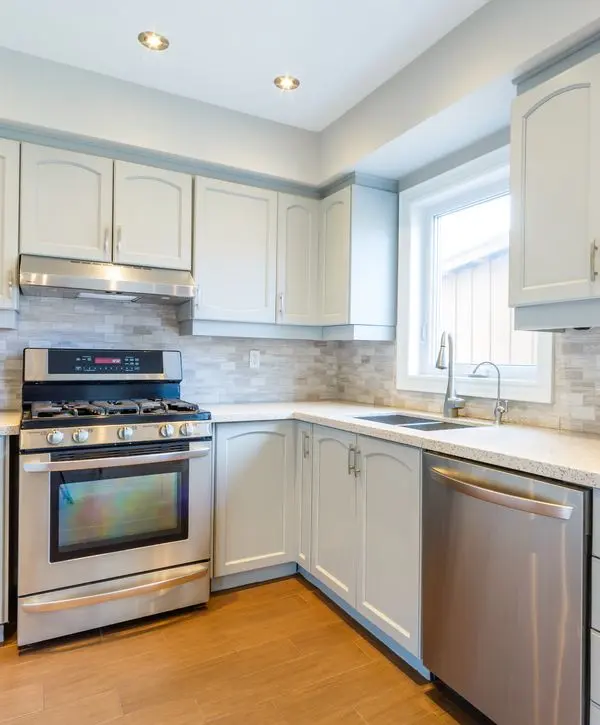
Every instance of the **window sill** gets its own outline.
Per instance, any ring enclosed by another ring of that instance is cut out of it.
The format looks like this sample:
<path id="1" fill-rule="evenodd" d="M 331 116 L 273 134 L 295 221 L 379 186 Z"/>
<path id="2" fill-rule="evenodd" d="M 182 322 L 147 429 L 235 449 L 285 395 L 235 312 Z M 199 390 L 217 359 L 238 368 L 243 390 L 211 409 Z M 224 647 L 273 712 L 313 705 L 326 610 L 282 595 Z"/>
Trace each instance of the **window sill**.
<path id="1" fill-rule="evenodd" d="M 552 387 L 551 379 L 546 381 L 522 381 L 506 379 L 501 382 L 501 398 L 516 401 L 548 404 L 553 402 Z M 427 375 L 399 375 L 396 384 L 397 389 L 404 391 L 430 393 L 445 395 L 447 384 L 447 376 Z M 473 397 L 489 399 L 496 399 L 497 391 L 497 381 L 495 376 L 484 379 L 476 379 L 456 376 L 455 381 L 457 395 L 463 397 Z"/>

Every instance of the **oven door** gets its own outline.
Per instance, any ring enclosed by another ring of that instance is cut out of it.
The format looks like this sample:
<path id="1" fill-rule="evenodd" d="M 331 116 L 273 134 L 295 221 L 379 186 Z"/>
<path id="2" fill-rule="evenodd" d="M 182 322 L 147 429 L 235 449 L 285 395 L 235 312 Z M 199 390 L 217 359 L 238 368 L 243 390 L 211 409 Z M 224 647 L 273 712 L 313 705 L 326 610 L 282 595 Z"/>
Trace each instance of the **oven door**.
<path id="1" fill-rule="evenodd" d="M 25 454 L 20 457 L 19 514 L 19 596 L 181 565 L 210 559 L 212 487 L 211 441 L 164 443 L 103 449 L 79 449 L 38 454 Z"/>

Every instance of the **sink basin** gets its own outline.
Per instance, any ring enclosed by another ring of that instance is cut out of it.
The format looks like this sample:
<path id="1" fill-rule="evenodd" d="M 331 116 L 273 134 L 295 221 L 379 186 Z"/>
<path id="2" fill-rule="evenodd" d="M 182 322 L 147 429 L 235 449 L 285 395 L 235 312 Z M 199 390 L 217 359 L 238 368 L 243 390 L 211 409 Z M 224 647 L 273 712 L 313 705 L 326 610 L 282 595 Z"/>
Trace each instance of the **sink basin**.
<path id="1" fill-rule="evenodd" d="M 472 424 L 449 421 L 445 421 L 401 414 L 384 414 L 382 415 L 356 417 L 360 420 L 366 420 L 396 426 L 400 426 L 418 430 L 429 431 L 440 431 L 476 427 L 476 424 Z"/>
<path id="2" fill-rule="evenodd" d="M 426 431 L 439 431 L 456 429 L 478 427 L 472 424 L 458 423 L 446 421 L 431 421 L 433 422 L 421 423 L 409 426 L 411 428 Z"/>
<path id="3" fill-rule="evenodd" d="M 364 420 L 391 425 L 402 426 L 410 426 L 427 423 L 428 424 L 436 422 L 430 419 L 421 417 L 398 414 L 382 414 L 384 415 L 366 416 L 356 416 L 360 420 Z"/>

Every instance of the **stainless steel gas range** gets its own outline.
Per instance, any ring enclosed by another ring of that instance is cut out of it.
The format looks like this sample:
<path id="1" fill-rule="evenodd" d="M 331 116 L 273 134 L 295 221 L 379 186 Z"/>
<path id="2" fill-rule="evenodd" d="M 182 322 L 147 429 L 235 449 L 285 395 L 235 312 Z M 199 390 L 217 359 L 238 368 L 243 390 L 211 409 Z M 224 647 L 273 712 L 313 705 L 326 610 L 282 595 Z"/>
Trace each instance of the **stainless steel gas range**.
<path id="1" fill-rule="evenodd" d="M 18 517 L 18 604 L 17 637 L 20 646 L 98 627 L 206 602 L 209 596 L 212 489 L 211 415 L 180 399 L 181 355 L 175 351 L 32 349 L 24 350 L 23 419 L 20 434 Z"/>

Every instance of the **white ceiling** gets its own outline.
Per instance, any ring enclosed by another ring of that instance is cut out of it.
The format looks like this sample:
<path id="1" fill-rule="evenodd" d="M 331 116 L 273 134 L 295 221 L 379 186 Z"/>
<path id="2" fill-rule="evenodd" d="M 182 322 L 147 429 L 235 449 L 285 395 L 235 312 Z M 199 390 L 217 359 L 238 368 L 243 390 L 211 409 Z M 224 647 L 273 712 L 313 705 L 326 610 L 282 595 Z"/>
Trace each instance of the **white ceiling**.
<path id="1" fill-rule="evenodd" d="M 211 0 L 0 0 L 0 45 L 16 50 L 290 125 L 319 132 L 485 4 L 489 0 Z M 151 53 L 137 44 L 137 34 L 143 30 L 154 30 L 168 36 L 172 46 L 164 53 Z M 300 90 L 285 95 L 272 85 L 273 76 L 287 72 L 301 78 Z"/>

